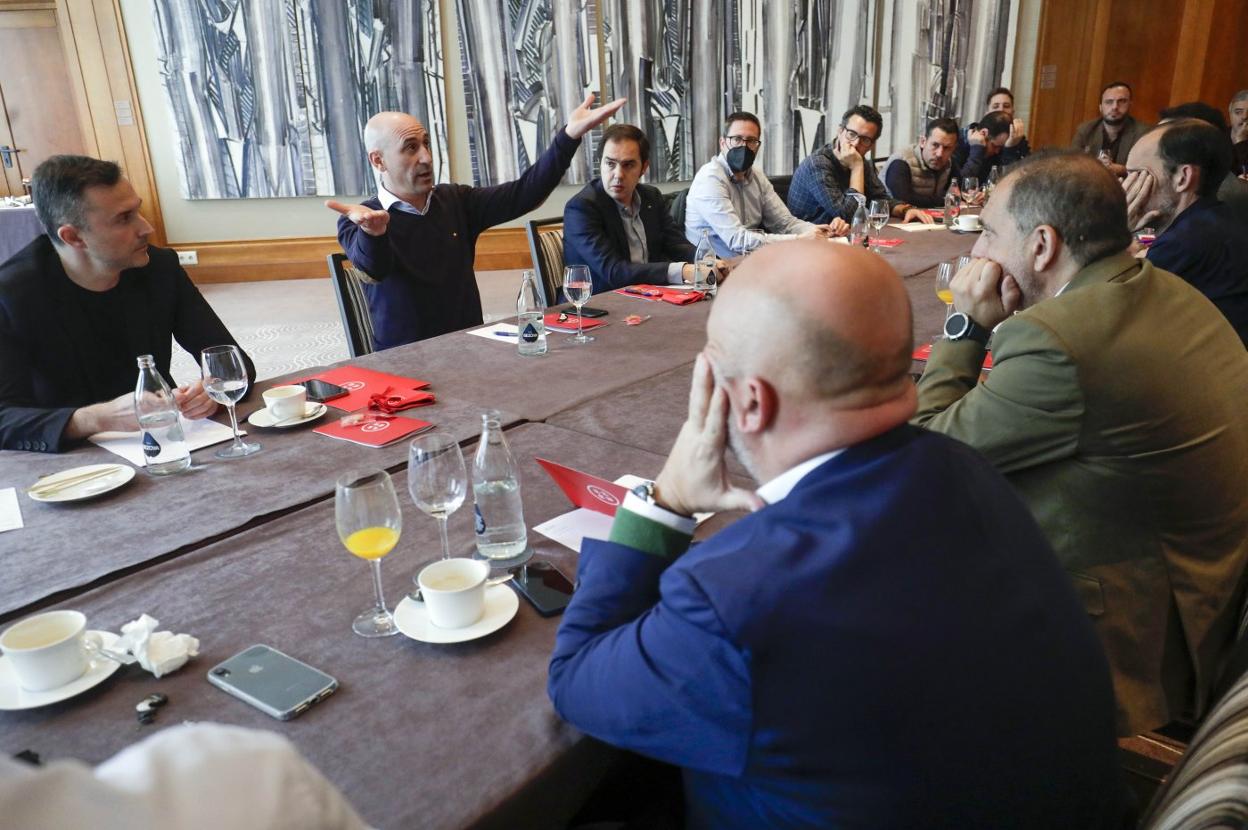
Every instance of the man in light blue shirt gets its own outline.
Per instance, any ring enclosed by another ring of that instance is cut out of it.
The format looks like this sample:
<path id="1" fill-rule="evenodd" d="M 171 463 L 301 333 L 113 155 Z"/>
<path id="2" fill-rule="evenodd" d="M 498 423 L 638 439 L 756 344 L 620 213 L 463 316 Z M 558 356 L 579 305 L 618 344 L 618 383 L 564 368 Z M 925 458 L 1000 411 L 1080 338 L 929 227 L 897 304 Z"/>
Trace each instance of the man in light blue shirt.
<path id="1" fill-rule="evenodd" d="M 746 254 L 767 243 L 798 238 L 825 238 L 847 234 L 849 227 L 843 220 L 837 219 L 826 225 L 814 224 L 795 218 L 777 194 L 765 174 L 753 164 L 761 142 L 761 124 L 756 116 L 747 112 L 735 112 L 726 117 L 724 135 L 720 141 L 721 153 L 702 167 L 695 176 L 687 197 L 685 234 L 691 244 L 698 245 L 706 231 L 718 257 L 731 258 Z"/>

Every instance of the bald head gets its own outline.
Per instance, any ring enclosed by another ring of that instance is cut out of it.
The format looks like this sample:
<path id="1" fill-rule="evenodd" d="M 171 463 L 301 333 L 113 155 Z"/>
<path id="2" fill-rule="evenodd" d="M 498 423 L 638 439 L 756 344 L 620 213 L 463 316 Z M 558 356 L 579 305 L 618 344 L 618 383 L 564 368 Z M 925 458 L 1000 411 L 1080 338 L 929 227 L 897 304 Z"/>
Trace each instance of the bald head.
<path id="1" fill-rule="evenodd" d="M 423 208 L 434 185 L 430 137 L 422 122 L 410 115 L 399 112 L 380 112 L 369 119 L 364 130 L 364 142 L 370 163 L 381 176 L 382 184 L 389 192 L 419 208 Z"/>
<path id="2" fill-rule="evenodd" d="M 818 240 L 770 244 L 747 257 L 721 289 L 708 323 L 708 350 L 721 373 L 732 376 L 754 375 L 768 380 L 784 400 L 823 404 L 842 409 L 869 407 L 908 391 L 912 344 L 912 323 L 908 296 L 898 276 L 883 259 L 861 249 Z"/>

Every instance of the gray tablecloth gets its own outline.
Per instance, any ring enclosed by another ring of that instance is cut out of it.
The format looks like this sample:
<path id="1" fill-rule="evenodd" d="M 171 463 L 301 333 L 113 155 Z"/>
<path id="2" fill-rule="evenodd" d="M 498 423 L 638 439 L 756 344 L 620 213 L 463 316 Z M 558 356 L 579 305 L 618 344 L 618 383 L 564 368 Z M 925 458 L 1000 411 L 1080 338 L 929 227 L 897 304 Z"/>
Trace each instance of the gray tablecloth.
<path id="1" fill-rule="evenodd" d="M 590 785 L 604 750 L 558 720 L 545 694 L 546 668 L 559 618 L 541 618 L 523 599 L 516 617 L 505 628 L 479 641 L 455 645 L 429 645 L 401 637 L 369 641 L 351 633 L 351 618 L 371 603 L 372 589 L 366 564 L 348 555 L 336 536 L 332 501 L 311 506 L 197 551 L 135 573 L 65 604 L 88 613 L 89 626 L 115 630 L 145 611 L 173 630 L 200 637 L 202 655 L 181 671 L 159 681 L 135 667 L 124 668 L 95 689 L 71 701 L 36 710 L 0 713 L 0 751 L 36 750 L 47 760 L 71 756 L 96 763 L 152 731 L 136 722 L 132 706 L 154 690 L 171 697 L 158 722 L 166 726 L 185 720 L 211 720 L 273 730 L 286 736 L 341 789 L 366 819 L 380 827 L 453 828 L 492 818 L 496 826 L 542 826 L 517 816 L 507 800 L 529 801 L 531 785 L 544 777 L 557 781 L 558 801 L 569 811 Z M 625 473 L 654 476 L 664 460 L 658 455 L 537 423 L 509 429 L 506 436 L 522 468 L 523 500 L 529 527 L 568 510 L 572 505 L 532 459 L 536 454 L 609 479 Z M 339 678 L 342 690 L 294 721 L 277 722 L 209 685 L 203 676 L 210 667 L 254 643 L 270 644 Z M 404 494 L 404 527 L 398 549 L 381 562 L 390 605 L 409 589 L 416 565 L 439 551 L 435 521 L 416 510 Z M 576 554 L 530 532 L 539 554 L 574 576 Z M 451 540 L 456 553 L 473 548 L 470 507 L 451 516 Z M 547 814 L 548 827 L 560 818 Z"/>
<path id="2" fill-rule="evenodd" d="M 292 429 L 264 430 L 248 427 L 249 439 L 260 441 L 263 451 L 251 457 L 227 461 L 212 457 L 219 445 L 194 452 L 191 472 L 156 479 L 140 469 L 129 485 L 93 500 L 60 505 L 34 502 L 23 491 L 40 476 L 83 465 L 124 461 L 114 454 L 90 444 L 61 455 L 0 451 L 0 487 L 16 486 L 25 528 L 0 534 L 0 620 L 8 619 L 57 592 L 83 587 L 131 567 L 199 545 L 308 502 L 331 496 L 337 476 L 354 467 L 389 468 L 406 463 L 408 440 L 378 449 L 313 434 L 311 429 L 343 413 L 333 410 L 317 423 Z M 479 435 L 481 406 L 441 396 L 437 404 L 400 413 L 429 421 L 463 441 Z M 245 414 L 258 406 L 259 389 L 238 410 Z M 516 423 L 516 416 L 504 414 L 504 424 Z"/>
<path id="3" fill-rule="evenodd" d="M 953 259 L 969 252 L 979 234 L 963 234 L 942 230 L 908 232 L 887 225 L 881 238 L 896 238 L 904 241 L 897 247 L 882 249 L 882 256 L 904 278 L 932 269 L 938 262 Z"/>

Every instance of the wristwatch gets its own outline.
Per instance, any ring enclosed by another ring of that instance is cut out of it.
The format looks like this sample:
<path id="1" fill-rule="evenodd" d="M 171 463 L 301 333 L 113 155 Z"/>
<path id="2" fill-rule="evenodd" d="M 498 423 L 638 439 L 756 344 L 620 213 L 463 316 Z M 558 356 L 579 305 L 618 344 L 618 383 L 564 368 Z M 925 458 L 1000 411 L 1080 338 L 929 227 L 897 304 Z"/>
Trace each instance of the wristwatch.
<path id="1" fill-rule="evenodd" d="M 955 312 L 944 323 L 944 333 L 951 342 L 966 339 L 973 340 L 983 346 L 987 346 L 991 331 L 980 326 L 966 314 L 961 312 Z"/>

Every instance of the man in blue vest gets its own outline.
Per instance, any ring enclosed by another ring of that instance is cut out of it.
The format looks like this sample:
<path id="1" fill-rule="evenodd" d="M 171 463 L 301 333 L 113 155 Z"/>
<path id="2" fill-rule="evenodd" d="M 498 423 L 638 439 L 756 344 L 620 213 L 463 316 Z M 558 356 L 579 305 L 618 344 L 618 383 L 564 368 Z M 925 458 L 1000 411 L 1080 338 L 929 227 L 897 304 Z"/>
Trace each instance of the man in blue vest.
<path id="1" fill-rule="evenodd" d="M 595 738 L 683 768 L 688 826 L 696 828 L 1116 827 L 1118 800 L 1113 698 L 1106 660 L 1071 586 L 1026 507 L 986 461 L 963 444 L 906 424 L 917 404 L 909 374 L 912 320 L 906 292 L 892 267 L 868 252 L 812 240 L 768 245 L 747 258 L 724 285 L 709 316 L 706 347 L 696 363 L 688 417 L 657 480 L 634 489 L 616 514 L 609 542 L 587 541 L 580 554 L 579 587 L 560 625 L 550 666 L 549 693 L 561 716 Z M 690 547 L 695 511 L 753 511 L 696 547 Z M 755 490 L 739 488 L 724 464 L 728 445 L 762 486 Z"/>

